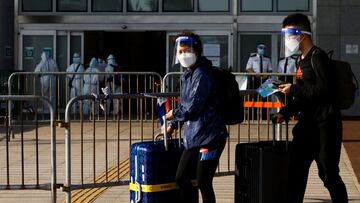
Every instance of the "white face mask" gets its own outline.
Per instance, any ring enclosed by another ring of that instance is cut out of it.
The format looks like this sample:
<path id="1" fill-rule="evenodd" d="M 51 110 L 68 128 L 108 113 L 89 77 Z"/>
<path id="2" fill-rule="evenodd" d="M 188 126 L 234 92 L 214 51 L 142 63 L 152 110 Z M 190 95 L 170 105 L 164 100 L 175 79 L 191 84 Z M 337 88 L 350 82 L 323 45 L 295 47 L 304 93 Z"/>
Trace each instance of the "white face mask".
<path id="1" fill-rule="evenodd" d="M 177 57 L 181 65 L 182 66 L 186 68 L 188 68 L 194 65 L 196 61 L 197 58 L 195 54 L 193 53 L 180 53 L 182 54 L 178 54 Z"/>
<path id="2" fill-rule="evenodd" d="M 300 42 L 299 43 L 298 38 L 285 38 L 285 57 L 288 57 L 294 55 L 294 54 L 298 53 Z"/>

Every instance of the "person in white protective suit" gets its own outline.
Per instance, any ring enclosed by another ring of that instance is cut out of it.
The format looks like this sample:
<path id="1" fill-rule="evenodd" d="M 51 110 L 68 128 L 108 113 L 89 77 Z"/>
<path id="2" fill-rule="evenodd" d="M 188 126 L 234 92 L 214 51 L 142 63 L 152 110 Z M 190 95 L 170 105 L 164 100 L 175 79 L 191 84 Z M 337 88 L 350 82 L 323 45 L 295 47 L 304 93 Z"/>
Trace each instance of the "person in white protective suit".
<path id="1" fill-rule="evenodd" d="M 85 73 L 94 73 L 92 74 L 85 74 L 84 77 L 84 95 L 99 94 L 98 87 L 99 89 L 99 82 L 100 84 L 99 78 L 100 78 L 98 73 L 100 73 L 100 71 L 98 69 L 98 62 L 96 58 L 94 57 L 93 57 L 90 62 L 89 67 L 86 69 Z M 84 114 L 88 114 L 90 109 L 90 102 L 89 100 L 84 102 Z M 97 105 L 95 105 L 95 113 L 97 110 Z"/>
<path id="2" fill-rule="evenodd" d="M 56 78 L 55 76 L 50 74 L 45 74 L 47 75 L 40 75 L 41 89 L 41 95 L 49 98 L 51 102 L 53 109 L 55 109 L 56 89 Z M 51 58 L 50 57 L 47 52 L 42 52 L 41 56 L 41 60 L 34 70 L 34 72 L 38 73 L 47 72 L 56 72 L 58 71 L 58 67 L 56 62 Z M 43 109 L 44 113 L 49 113 L 49 110 L 46 105 L 44 105 L 42 111 Z"/>
<path id="3" fill-rule="evenodd" d="M 68 82 L 68 87 L 70 90 L 70 98 L 82 95 L 81 92 L 83 87 L 82 86 L 82 81 L 83 75 L 79 74 L 67 74 Z M 81 59 L 79 54 L 78 53 L 74 53 L 73 56 L 73 63 L 68 67 L 66 71 L 69 72 L 73 72 L 80 73 L 85 71 L 83 66 L 81 63 Z"/>
<path id="4" fill-rule="evenodd" d="M 121 75 L 111 74 L 107 74 L 106 77 L 106 86 L 109 87 L 111 92 L 114 93 L 121 93 L 121 82 L 122 78 Z M 119 72 L 120 70 L 120 68 L 116 61 L 114 56 L 111 54 L 110 54 L 107 59 L 107 67 L 105 68 L 105 72 Z M 118 108 L 122 101 L 114 100 L 112 101 L 111 101 L 113 105 L 113 114 L 116 115 L 117 115 L 119 108 Z M 110 105 L 108 105 L 107 108 L 107 113 L 111 112 L 110 111 Z"/>
<path id="5" fill-rule="evenodd" d="M 82 95 L 83 87 L 83 75 L 79 74 L 67 74 L 67 78 L 68 90 L 70 90 L 70 96 L 68 100 L 69 100 L 74 97 Z M 74 53 L 73 56 L 73 63 L 67 68 L 66 72 L 73 72 L 80 73 L 85 71 L 83 66 L 81 63 L 81 59 L 79 54 L 78 53 Z M 77 111 L 79 108 L 79 103 L 76 103 L 75 107 L 74 105 L 74 112 L 72 113 L 79 112 Z"/>

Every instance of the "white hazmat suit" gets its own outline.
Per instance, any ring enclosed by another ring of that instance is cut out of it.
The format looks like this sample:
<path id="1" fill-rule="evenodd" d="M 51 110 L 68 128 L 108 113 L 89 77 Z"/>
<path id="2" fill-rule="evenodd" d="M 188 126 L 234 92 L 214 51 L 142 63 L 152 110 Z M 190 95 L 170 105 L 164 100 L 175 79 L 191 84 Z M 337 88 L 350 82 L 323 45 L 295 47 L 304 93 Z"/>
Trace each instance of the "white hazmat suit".
<path id="1" fill-rule="evenodd" d="M 71 88 L 70 93 L 70 98 L 75 97 L 81 95 L 82 87 L 82 81 L 83 75 L 78 74 L 72 75 L 74 74 L 68 74 L 67 77 L 69 82 L 71 82 L 71 86 L 68 88 Z M 85 71 L 83 66 L 81 63 L 81 59 L 79 54 L 78 53 L 74 53 L 73 58 L 73 63 L 68 67 L 66 71 L 69 72 L 75 72 L 80 73 Z"/>
<path id="2" fill-rule="evenodd" d="M 98 69 L 98 63 L 97 59 L 93 57 L 91 60 L 91 61 L 88 68 L 86 69 L 85 73 L 95 73 L 93 74 L 85 74 L 84 77 L 84 95 L 90 95 L 93 93 L 98 94 L 99 82 L 99 75 L 100 71 Z M 91 102 L 87 101 L 85 102 L 84 103 L 84 114 L 88 114 L 90 109 L 90 103 Z M 95 105 L 95 113 L 97 110 L 97 105 Z"/>
<path id="3" fill-rule="evenodd" d="M 54 110 L 55 108 L 56 88 L 56 79 L 54 75 L 50 74 L 45 74 L 47 75 L 40 75 L 41 89 L 41 95 L 49 98 L 53 107 Z M 46 52 L 42 52 L 41 56 L 41 60 L 34 70 L 34 72 L 38 73 L 47 72 L 56 72 L 58 71 L 58 67 L 55 61 L 51 58 L 50 58 Z M 43 106 L 44 113 L 49 113 L 49 109 L 45 106 L 44 108 Z"/>

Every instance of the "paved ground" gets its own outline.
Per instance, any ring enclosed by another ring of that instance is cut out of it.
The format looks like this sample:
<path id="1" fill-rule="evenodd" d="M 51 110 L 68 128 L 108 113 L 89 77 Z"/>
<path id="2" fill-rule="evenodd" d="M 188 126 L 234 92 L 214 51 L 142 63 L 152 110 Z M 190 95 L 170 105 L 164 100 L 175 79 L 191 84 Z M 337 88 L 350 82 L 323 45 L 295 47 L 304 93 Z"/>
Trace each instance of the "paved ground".
<path id="1" fill-rule="evenodd" d="M 80 136 L 81 127 L 76 123 L 72 127 L 72 183 L 81 183 L 81 171 L 83 171 L 83 176 L 84 182 L 90 182 L 95 178 L 99 181 L 105 170 L 105 160 L 107 160 L 109 171 L 112 166 L 117 165 L 117 151 L 120 151 L 119 156 L 121 160 L 125 160 L 128 155 L 129 137 L 130 129 L 132 133 L 138 135 L 131 138 L 134 139 L 140 139 L 141 134 L 147 134 L 140 130 L 141 124 L 132 124 L 130 128 L 126 123 L 119 128 L 120 136 L 120 149 L 117 148 L 117 128 L 116 123 L 110 123 L 108 127 L 107 143 L 104 134 L 105 130 L 104 123 L 97 123 L 94 129 L 92 125 L 93 124 L 89 123 L 83 126 L 84 136 Z M 344 121 L 344 146 L 340 162 L 341 173 L 348 190 L 350 202 L 355 203 L 360 203 L 360 189 L 358 181 L 355 174 L 360 175 L 360 162 L 359 143 L 360 121 Z M 247 141 L 249 132 L 256 140 L 258 135 L 265 135 L 265 139 L 269 133 L 269 127 L 265 126 L 250 126 L 243 125 L 240 130 L 240 136 L 231 136 L 229 144 L 224 152 L 221 160 L 220 169 L 226 171 L 229 167 L 232 171 L 234 165 L 233 149 L 238 141 Z M 37 179 L 35 175 L 36 168 L 34 164 L 36 160 L 35 152 L 34 131 L 33 127 L 26 127 L 23 136 L 25 141 L 23 153 L 24 155 L 24 183 L 34 183 Z M 49 128 L 45 126 L 38 129 L 39 135 L 39 168 L 40 172 L 39 177 L 40 184 L 49 182 L 50 178 L 50 161 L 49 154 L 50 150 L 49 139 Z M 46 191 L 32 190 L 10 191 L 0 191 L 0 202 L 50 202 L 50 192 Z M 86 201 L 105 202 L 129 202 L 129 191 L 128 186 L 119 186 L 100 191 L 91 191 L 80 193 L 84 196 L 92 196 Z M 328 193 L 317 176 L 317 170 L 314 164 L 312 167 L 306 194 L 306 203 L 323 202 L 330 202 Z M 10 179 L 11 184 L 21 184 L 22 178 L 20 173 L 22 169 L 21 162 L 21 136 L 17 133 L 15 138 L 10 143 Z M 215 177 L 214 183 L 217 199 L 219 203 L 232 203 L 234 194 L 234 176 Z M 57 157 L 58 183 L 64 183 L 65 164 L 64 157 L 64 128 L 57 128 L 56 132 L 57 136 Z M 0 185 L 6 184 L 5 143 L 6 143 L 3 139 L 0 143 Z M 57 194 L 57 202 L 62 202 L 65 197 L 65 193 L 58 189 Z M 143 131 L 147 132 L 151 131 L 150 126 L 145 126 Z M 108 154 L 107 158 L 103 155 L 107 148 Z M 237 132 L 238 129 L 231 129 L 231 132 Z M 93 163 L 94 159 L 96 164 L 95 169 Z M 123 179 L 128 179 L 127 174 Z M 95 143 L 93 137 L 95 131 Z M 143 138 L 150 138 L 148 135 Z M 93 157 L 95 152 L 96 158 Z M 83 138 L 84 142 L 80 142 Z"/>
<path id="2" fill-rule="evenodd" d="M 343 130 L 344 134 L 343 143 L 347 152 L 356 176 L 360 182 L 360 120 L 355 120 L 357 121 L 352 120 L 354 121 L 344 121 L 343 124 Z"/>

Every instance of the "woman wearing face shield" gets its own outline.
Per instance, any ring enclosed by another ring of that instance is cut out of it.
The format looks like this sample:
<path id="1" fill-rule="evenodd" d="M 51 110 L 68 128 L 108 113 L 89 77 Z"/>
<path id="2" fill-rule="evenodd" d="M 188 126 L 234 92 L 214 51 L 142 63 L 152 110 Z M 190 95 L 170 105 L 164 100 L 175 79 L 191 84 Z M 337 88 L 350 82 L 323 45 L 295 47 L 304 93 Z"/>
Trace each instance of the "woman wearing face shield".
<path id="1" fill-rule="evenodd" d="M 319 172 L 319 176 L 328 190 L 333 203 L 348 203 L 346 187 L 339 174 L 339 163 L 341 150 L 342 134 L 342 123 L 340 110 L 334 104 L 334 99 L 332 91 L 335 72 L 326 53 L 318 47 L 314 45 L 311 36 L 310 20 L 303 14 L 296 13 L 288 16 L 284 19 L 282 32 L 284 37 L 285 47 L 285 57 L 290 56 L 300 51 L 301 55 L 298 57 L 296 70 L 296 84 L 283 84 L 279 86 L 280 91 L 289 96 L 289 103 L 274 116 L 278 123 L 291 116 L 298 115 L 298 121 L 293 130 L 293 134 L 292 149 L 290 155 L 288 193 L 288 203 L 302 203 L 304 197 L 310 165 L 315 159 Z"/>
<path id="2" fill-rule="evenodd" d="M 167 130 L 170 135 L 177 126 L 177 122 L 184 123 L 184 143 L 185 149 L 181 157 L 176 176 L 176 181 L 180 188 L 181 194 L 181 202 L 198 202 L 197 196 L 198 192 L 192 186 L 191 180 L 195 174 L 197 181 L 197 185 L 201 192 L 204 203 L 212 203 L 216 202 L 215 195 L 213 189 L 212 182 L 219 160 L 221 154 L 224 148 L 228 134 L 223 119 L 214 111 L 215 97 L 213 87 L 212 63 L 202 55 L 202 44 L 198 35 L 191 32 L 183 32 L 177 36 L 175 44 L 176 59 L 180 62 L 181 66 L 185 68 L 184 73 L 181 78 L 182 85 L 179 106 L 175 109 L 166 114 L 166 120 L 173 120 Z"/>

